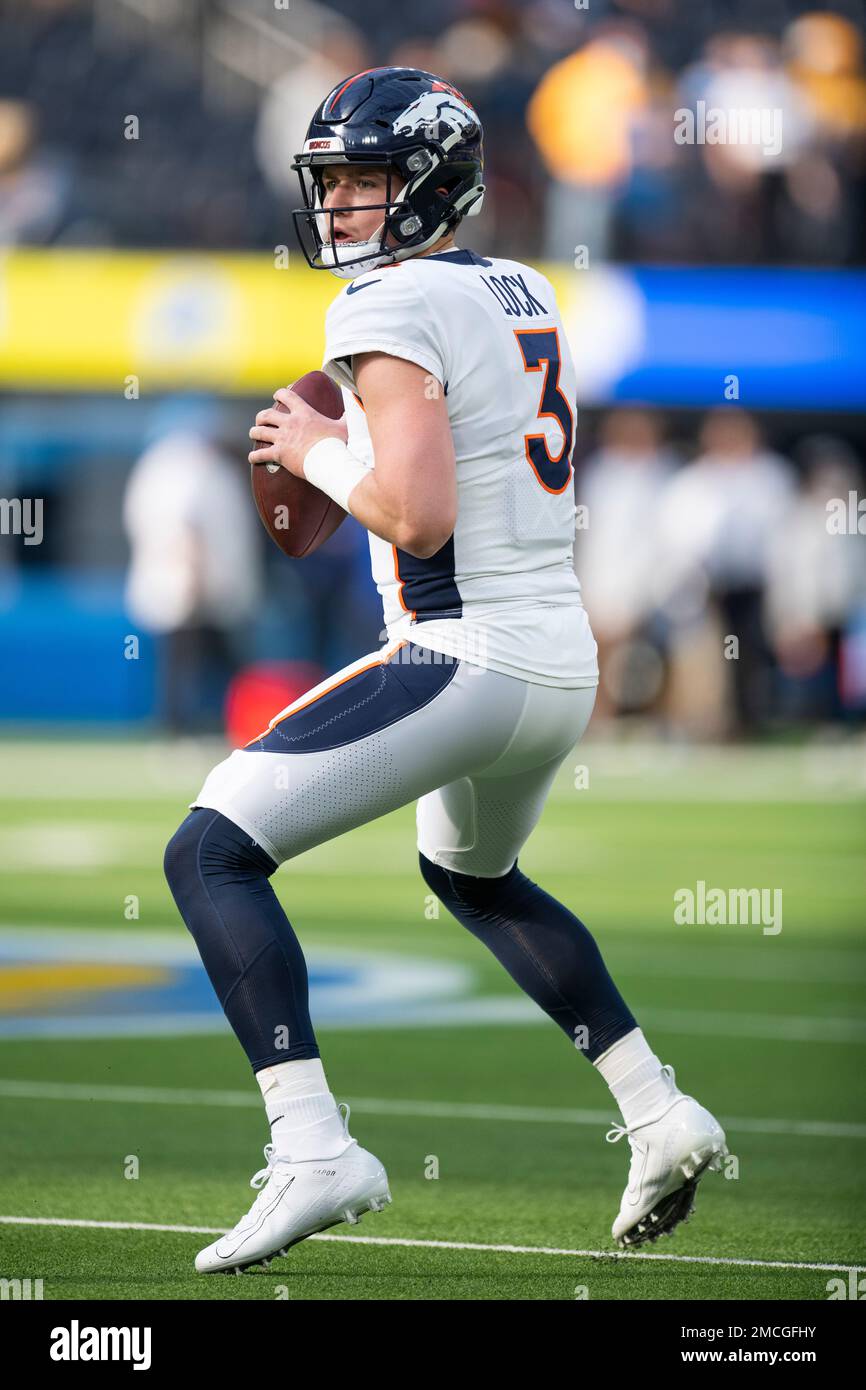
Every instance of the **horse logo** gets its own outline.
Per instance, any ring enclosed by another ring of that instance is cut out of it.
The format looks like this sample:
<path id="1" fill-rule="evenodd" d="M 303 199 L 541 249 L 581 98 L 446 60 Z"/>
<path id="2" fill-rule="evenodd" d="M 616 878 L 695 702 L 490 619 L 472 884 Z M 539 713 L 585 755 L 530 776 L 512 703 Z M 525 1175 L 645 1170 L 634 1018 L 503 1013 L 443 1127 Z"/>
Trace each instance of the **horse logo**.
<path id="1" fill-rule="evenodd" d="M 430 138 L 440 139 L 452 129 L 460 130 L 465 136 L 470 137 L 478 125 L 477 117 L 471 107 L 452 89 L 443 89 L 425 93 L 404 110 L 393 122 L 392 128 L 394 135 L 411 135 L 421 131 Z M 442 132 L 442 125 L 447 129 Z"/>

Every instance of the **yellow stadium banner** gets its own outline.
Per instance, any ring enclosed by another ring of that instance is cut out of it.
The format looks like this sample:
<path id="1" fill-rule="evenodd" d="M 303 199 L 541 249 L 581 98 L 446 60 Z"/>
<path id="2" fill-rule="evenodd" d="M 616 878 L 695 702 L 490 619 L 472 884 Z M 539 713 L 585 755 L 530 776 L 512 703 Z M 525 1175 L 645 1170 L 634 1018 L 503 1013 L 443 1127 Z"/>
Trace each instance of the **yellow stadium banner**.
<path id="1" fill-rule="evenodd" d="M 77 389 L 124 392 L 131 377 L 136 379 L 141 394 L 163 389 L 195 386 L 230 393 L 267 391 L 321 365 L 325 311 L 340 287 L 328 272 L 312 272 L 299 252 L 290 254 L 290 266 L 278 267 L 273 255 L 121 252 L 102 250 L 26 250 L 12 250 L 0 259 L 0 387 L 47 390 Z"/>
<path id="2" fill-rule="evenodd" d="M 168 389 L 201 388 L 228 394 L 267 393 L 322 365 L 325 311 L 343 285 L 327 271 L 312 272 L 298 250 L 283 255 L 127 252 L 101 249 L 80 250 L 16 249 L 0 257 L 0 389 L 129 392 L 132 383 L 140 396 Z M 564 311 L 571 298 L 571 278 L 560 267 L 546 266 Z"/>

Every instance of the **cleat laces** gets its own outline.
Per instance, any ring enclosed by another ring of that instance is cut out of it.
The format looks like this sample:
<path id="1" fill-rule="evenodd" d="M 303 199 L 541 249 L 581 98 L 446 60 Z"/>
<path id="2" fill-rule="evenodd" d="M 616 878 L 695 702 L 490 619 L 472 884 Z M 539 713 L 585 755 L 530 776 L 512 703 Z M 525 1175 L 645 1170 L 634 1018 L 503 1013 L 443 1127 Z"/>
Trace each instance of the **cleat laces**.
<path id="1" fill-rule="evenodd" d="M 605 1136 L 608 1142 L 617 1142 L 625 1135 L 629 1136 L 630 1144 L 636 1131 L 656 1122 L 664 1116 L 678 1097 L 673 1095 L 675 1087 L 675 1073 L 672 1065 L 664 1065 L 661 1069 L 662 1073 L 667 1076 L 671 1084 L 672 1097 L 659 1114 L 651 1118 L 642 1119 L 636 1124 L 630 1126 L 613 1123 L 611 1128 Z"/>

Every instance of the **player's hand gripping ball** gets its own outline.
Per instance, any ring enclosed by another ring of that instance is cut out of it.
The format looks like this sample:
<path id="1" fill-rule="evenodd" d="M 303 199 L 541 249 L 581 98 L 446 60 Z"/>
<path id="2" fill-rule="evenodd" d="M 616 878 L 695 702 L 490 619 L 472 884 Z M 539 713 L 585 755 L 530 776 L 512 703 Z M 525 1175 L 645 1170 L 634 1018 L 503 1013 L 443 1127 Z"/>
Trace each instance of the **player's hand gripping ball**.
<path id="1" fill-rule="evenodd" d="M 260 517 L 271 538 L 290 558 L 301 558 L 318 548 L 337 528 L 347 513 L 332 499 L 308 482 L 302 471 L 303 459 L 313 444 L 326 437 L 348 438 L 340 388 L 322 371 L 313 371 L 300 378 L 291 389 L 281 389 L 274 393 L 275 405 L 258 413 L 249 437 L 258 443 L 249 453 L 253 494 Z"/>

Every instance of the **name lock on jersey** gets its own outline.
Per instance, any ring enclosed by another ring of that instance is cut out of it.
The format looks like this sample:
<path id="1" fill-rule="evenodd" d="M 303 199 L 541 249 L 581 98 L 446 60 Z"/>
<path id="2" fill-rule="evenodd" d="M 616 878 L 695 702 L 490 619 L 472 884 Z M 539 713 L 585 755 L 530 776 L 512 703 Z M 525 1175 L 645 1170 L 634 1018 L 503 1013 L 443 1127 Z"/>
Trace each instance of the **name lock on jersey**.
<path id="1" fill-rule="evenodd" d="M 499 302 L 507 316 L 548 316 L 548 309 L 532 295 L 525 282 L 523 275 L 510 274 L 501 276 L 489 275 L 481 275 L 481 280 Z M 518 288 L 525 298 L 522 303 L 517 292 Z"/>

